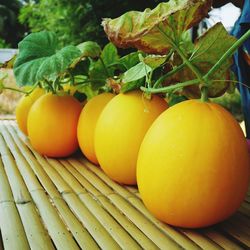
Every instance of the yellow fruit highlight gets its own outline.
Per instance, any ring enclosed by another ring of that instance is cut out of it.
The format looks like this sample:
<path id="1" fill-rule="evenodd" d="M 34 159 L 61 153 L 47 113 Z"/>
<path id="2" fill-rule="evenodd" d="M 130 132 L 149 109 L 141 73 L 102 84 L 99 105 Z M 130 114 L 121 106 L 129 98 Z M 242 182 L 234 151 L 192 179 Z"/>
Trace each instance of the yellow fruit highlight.
<path id="1" fill-rule="evenodd" d="M 67 95 L 60 96 L 49 93 L 40 97 L 33 105 L 30 110 L 28 117 L 28 122 L 27 122 L 29 138 L 32 145 L 38 152 L 44 155 L 52 157 L 64 157 L 68 156 L 74 152 L 78 147 L 77 136 L 77 126 L 78 120 L 81 110 L 81 105 L 74 97 Z"/>
<path id="2" fill-rule="evenodd" d="M 143 141 L 139 152 L 137 166 L 137 182 L 142 199 L 146 206 L 158 219 L 175 226 L 193 228 L 209 226 L 225 219 L 234 213 L 239 207 L 247 191 L 250 171 L 249 156 L 246 141 L 239 125 L 230 113 L 217 104 L 203 102 L 196 100 L 189 100 L 173 106 L 159 116 L 148 131 Z"/>
<path id="3" fill-rule="evenodd" d="M 110 93 L 103 93 L 90 99 L 84 107 L 81 113 L 79 118 L 77 130 L 77 134 L 79 145 L 81 149 L 81 150 L 86 157 L 88 159 L 95 164 L 98 164 L 98 160 L 97 160 L 94 148 L 94 135 L 97 122 L 98 119 L 102 111 L 105 106 L 115 95 Z"/>
<path id="4" fill-rule="evenodd" d="M 151 100 L 147 100 L 140 91 L 134 91 L 124 94 L 120 94 L 115 97 L 106 105 L 97 122 L 95 134 L 95 150 L 97 158 L 101 167 L 108 176 L 119 183 L 130 184 L 136 184 L 136 164 L 139 148 L 145 134 L 148 129 L 157 116 L 167 108 L 167 104 L 164 99 L 154 95 Z"/>
<path id="5" fill-rule="evenodd" d="M 26 95 L 21 98 L 17 105 L 15 113 L 16 115 L 16 120 L 19 128 L 24 134 L 28 135 L 27 128 L 27 119 L 29 111 L 34 102 L 41 96 L 46 93 L 45 92 L 44 90 L 40 88 L 36 88 L 30 95 Z"/>

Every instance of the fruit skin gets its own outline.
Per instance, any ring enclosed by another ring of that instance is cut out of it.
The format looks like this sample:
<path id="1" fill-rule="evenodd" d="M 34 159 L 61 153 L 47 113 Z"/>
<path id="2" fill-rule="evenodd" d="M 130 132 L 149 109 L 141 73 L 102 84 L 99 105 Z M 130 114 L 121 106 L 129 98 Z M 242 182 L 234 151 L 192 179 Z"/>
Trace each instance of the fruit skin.
<path id="1" fill-rule="evenodd" d="M 68 95 L 64 95 L 60 96 L 49 93 L 40 97 L 33 105 L 30 110 L 28 117 L 28 122 L 27 122 L 29 138 L 32 145 L 38 152 L 44 155 L 51 157 L 65 157 L 73 153 L 78 148 L 77 135 L 77 124 L 78 120 L 81 110 L 81 104 L 73 97 Z"/>
<path id="2" fill-rule="evenodd" d="M 103 93 L 101 94 L 96 96 L 89 100 L 83 109 L 80 115 L 77 128 L 77 136 L 79 144 L 81 150 L 88 160 L 95 164 L 98 164 L 98 160 L 97 160 L 94 148 L 94 134 L 97 122 L 98 119 L 102 111 L 105 106 L 115 95 L 110 93 Z"/>
<path id="3" fill-rule="evenodd" d="M 169 224 L 182 227 L 195 228 L 208 226 L 224 220 L 237 210 L 244 198 L 248 187 L 250 170 L 248 148 L 242 130 L 231 114 L 217 104 L 201 102 L 197 100 L 189 100 L 178 104 L 170 108 L 159 116 L 148 131 L 143 141 L 139 152 L 137 166 L 137 175 L 138 187 L 143 201 L 147 208 L 159 219 Z"/>
<path id="4" fill-rule="evenodd" d="M 31 94 L 23 96 L 22 97 L 18 103 L 16 107 L 15 113 L 16 115 L 16 119 L 19 129 L 26 135 L 28 135 L 27 126 L 27 120 L 29 111 L 34 102 L 41 96 L 45 94 L 45 90 L 40 88 L 36 88 Z"/>
<path id="5" fill-rule="evenodd" d="M 162 113 L 167 107 L 165 100 L 157 96 L 153 96 L 150 101 L 146 99 L 140 91 L 134 91 L 124 94 L 120 94 L 115 97 L 106 105 L 97 122 L 95 134 L 95 150 L 100 166 L 109 177 L 118 182 L 125 184 L 136 184 L 136 164 L 138 151 L 143 138 L 146 132 L 152 123 L 160 113 Z"/>

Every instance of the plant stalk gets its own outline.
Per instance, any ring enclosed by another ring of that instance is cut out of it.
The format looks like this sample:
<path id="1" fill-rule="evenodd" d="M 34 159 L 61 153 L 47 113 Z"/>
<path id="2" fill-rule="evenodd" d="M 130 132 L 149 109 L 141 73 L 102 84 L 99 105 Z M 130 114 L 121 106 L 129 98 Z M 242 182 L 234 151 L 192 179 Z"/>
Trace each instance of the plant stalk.
<path id="1" fill-rule="evenodd" d="M 183 68 L 184 68 L 185 64 L 185 63 L 182 64 L 176 67 L 172 70 L 167 73 L 159 78 L 155 83 L 153 87 L 156 88 L 162 83 L 165 79 L 174 74 Z"/>
<path id="2" fill-rule="evenodd" d="M 176 84 L 161 88 L 151 88 L 141 87 L 140 89 L 145 92 L 152 93 L 167 93 L 177 89 L 196 84 L 199 84 L 200 82 L 200 80 L 198 79 L 194 79 L 189 81 L 178 83 L 176 83 Z"/>
<path id="3" fill-rule="evenodd" d="M 204 102 L 208 102 L 209 98 L 208 100 L 208 87 L 204 86 L 201 88 L 201 101 Z"/>
<path id="4" fill-rule="evenodd" d="M 6 87 L 4 86 L 1 88 L 4 90 L 9 90 L 21 93 L 25 94 L 29 94 L 30 93 L 19 89 L 18 89 L 10 87 Z"/>
<path id="5" fill-rule="evenodd" d="M 196 76 L 199 80 L 201 84 L 206 84 L 206 82 L 203 77 L 201 73 L 189 60 L 181 49 L 172 39 L 168 37 L 166 33 L 158 26 L 159 31 L 167 38 L 167 40 L 178 54 L 179 54 L 183 61 L 190 69 Z"/>

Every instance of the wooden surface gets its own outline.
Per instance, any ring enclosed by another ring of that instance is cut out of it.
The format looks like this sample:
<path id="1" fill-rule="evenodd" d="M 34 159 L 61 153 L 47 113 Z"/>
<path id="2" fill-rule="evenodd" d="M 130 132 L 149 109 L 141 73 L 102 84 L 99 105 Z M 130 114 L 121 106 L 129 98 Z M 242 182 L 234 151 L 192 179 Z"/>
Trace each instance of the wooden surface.
<path id="1" fill-rule="evenodd" d="M 66 250 L 83 249 L 127 249 L 131 250 L 138 249 L 250 249 L 250 192 L 246 198 L 239 211 L 226 221 L 210 228 L 195 230 L 190 230 L 172 227 L 157 220 L 148 212 L 141 201 L 137 188 L 133 187 L 122 186 L 112 181 L 97 167 L 91 164 L 80 155 L 65 159 L 49 159 L 41 156 L 32 149 L 26 137 L 18 131 L 15 121 L 0 121 L 0 230 L 0 249 L 13 250 L 18 249 L 22 250 L 29 249 L 39 250 L 60 249 Z"/>

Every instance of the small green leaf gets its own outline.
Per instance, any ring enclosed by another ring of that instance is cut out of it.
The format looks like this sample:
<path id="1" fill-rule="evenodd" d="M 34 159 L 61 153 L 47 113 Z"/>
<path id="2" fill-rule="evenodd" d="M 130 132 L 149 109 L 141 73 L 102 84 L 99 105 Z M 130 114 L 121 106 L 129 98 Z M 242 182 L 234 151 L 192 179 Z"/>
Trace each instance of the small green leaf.
<path id="1" fill-rule="evenodd" d="M 41 32 L 33 33 L 24 38 L 19 44 L 19 52 L 18 56 L 14 65 L 14 72 L 18 86 L 33 85 L 39 81 L 45 79 L 49 80 L 53 80 L 60 74 L 64 73 L 67 68 L 71 65 L 74 60 L 80 56 L 81 52 L 77 47 L 73 46 L 67 46 L 58 51 L 58 42 L 55 34 L 51 32 L 43 31 Z"/>
<path id="2" fill-rule="evenodd" d="M 82 43 L 78 45 L 77 44 L 77 48 L 81 51 L 81 57 L 87 57 L 96 58 L 100 56 L 101 52 L 102 52 L 100 46 L 95 42 L 91 41 L 87 41 Z"/>
<path id="3" fill-rule="evenodd" d="M 93 97 L 98 94 L 98 91 L 97 90 L 93 90 L 92 85 L 90 84 L 84 84 L 86 85 L 78 86 L 80 87 L 76 90 L 79 92 L 85 95 L 86 95 L 88 100 L 92 98 Z"/>
<path id="4" fill-rule="evenodd" d="M 119 60 L 119 57 L 117 49 L 114 45 L 115 44 L 109 43 L 104 47 L 104 48 L 101 54 L 101 57 L 104 63 L 107 67 L 112 64 L 113 64 Z"/>
<path id="5" fill-rule="evenodd" d="M 119 59 L 119 63 L 123 65 L 127 70 L 131 68 L 140 62 L 138 56 L 139 52 L 133 52 Z"/>
<path id="6" fill-rule="evenodd" d="M 132 82 L 140 79 L 144 77 L 153 70 L 152 68 L 142 62 L 139 63 L 125 72 L 122 78 L 123 82 L 126 83 Z"/>
<path id="7" fill-rule="evenodd" d="M 93 90 L 97 90 L 98 89 L 106 84 L 106 79 L 114 76 L 115 69 L 114 64 L 118 63 L 119 57 L 117 50 L 117 49 L 112 43 L 108 43 L 104 48 L 99 59 L 96 61 L 92 61 L 91 68 L 90 66 L 89 74 L 91 85 Z"/>
<path id="8" fill-rule="evenodd" d="M 153 69 L 155 69 L 162 65 L 166 60 L 167 56 L 153 55 L 149 55 L 143 59 L 143 62 L 147 65 Z"/>

